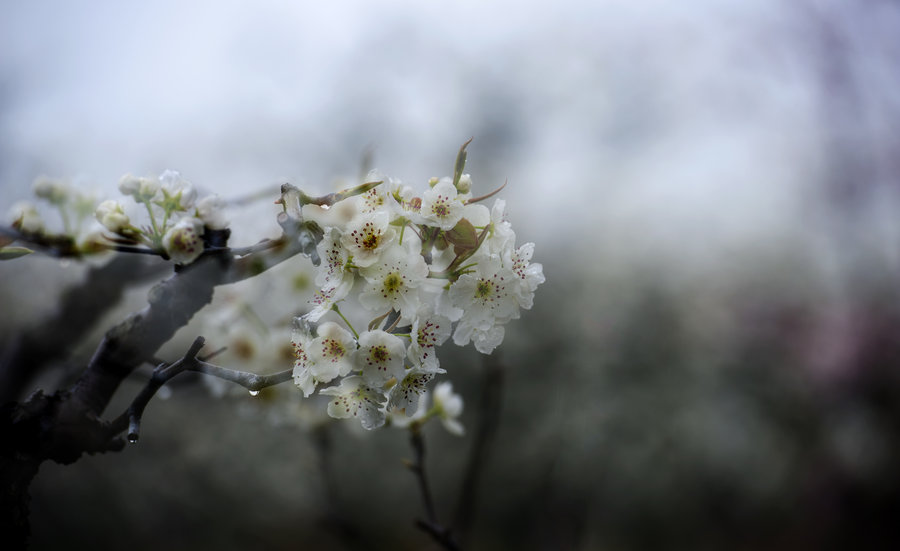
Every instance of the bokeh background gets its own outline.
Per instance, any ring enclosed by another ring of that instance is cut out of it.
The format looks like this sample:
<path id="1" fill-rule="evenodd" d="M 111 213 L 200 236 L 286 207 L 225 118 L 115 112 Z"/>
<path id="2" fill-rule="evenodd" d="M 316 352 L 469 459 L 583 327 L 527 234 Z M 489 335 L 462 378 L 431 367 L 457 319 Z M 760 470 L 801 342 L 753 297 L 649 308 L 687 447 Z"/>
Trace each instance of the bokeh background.
<path id="1" fill-rule="evenodd" d="M 520 242 L 533 241 L 547 277 L 530 312 L 510 324 L 497 360 L 502 367 L 500 414 L 483 458 L 467 543 L 471 549 L 768 549 L 889 547 L 900 539 L 900 301 L 900 6 L 891 0 L 775 2 L 565 1 L 541 5 L 507 2 L 214 2 L 76 3 L 50 0 L 0 5 L 0 211 L 31 195 L 31 182 L 40 175 L 59 177 L 112 198 L 120 175 L 178 170 L 202 190 L 236 198 L 288 182 L 322 194 L 355 179 L 366 156 L 384 173 L 414 185 L 450 173 L 457 148 L 471 136 L 468 171 L 481 192 L 509 182 L 503 193 Z M 33 487 L 32 548 L 430 548 L 411 520 L 423 516 L 417 488 L 400 460 L 413 456 L 402 430 L 363 433 L 346 423 L 319 424 L 315 410 L 284 387 L 253 398 L 187 377 L 147 409 L 141 442 L 118 454 L 84 458 L 73 466 L 44 465 Z M 475 435 L 491 410 L 480 399 L 497 367 L 474 351 L 447 344 L 441 362 L 466 401 L 464 439 L 427 427 L 428 462 L 441 519 L 452 518 Z M 273 327 L 303 305 L 305 261 L 299 258 L 258 283 L 217 291 L 218 316 L 200 316 L 160 355 L 174 358 L 197 333 L 223 341 L 254 333 L 237 322 L 246 306 Z M 85 264 L 29 257 L 0 264 L 0 342 L 8 343 L 52 314 L 63 292 L 85 279 Z M 150 275 L 135 282 L 123 301 L 64 359 L 37 371 L 21 393 L 64 386 L 86 361 L 104 329 L 144 303 Z M 278 231 L 269 199 L 232 211 L 233 244 L 249 244 Z M 116 415 L 147 377 L 142 369 L 109 411 Z M 222 361 L 238 368 L 243 360 L 233 346 Z"/>

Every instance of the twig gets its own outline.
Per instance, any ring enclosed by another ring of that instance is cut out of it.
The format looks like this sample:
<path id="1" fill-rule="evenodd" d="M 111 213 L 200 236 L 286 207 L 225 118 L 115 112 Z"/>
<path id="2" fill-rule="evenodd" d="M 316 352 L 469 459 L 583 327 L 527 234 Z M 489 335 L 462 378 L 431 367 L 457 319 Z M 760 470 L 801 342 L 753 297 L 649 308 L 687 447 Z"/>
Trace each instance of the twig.
<path id="1" fill-rule="evenodd" d="M 415 424 L 411 426 L 411 443 L 415 453 L 415 461 L 406 465 L 415 474 L 419 485 L 426 514 L 427 520 L 417 519 L 414 524 L 427 533 L 438 543 L 447 550 L 454 551 L 458 550 L 459 546 L 453 538 L 449 529 L 442 527 L 438 520 L 426 474 L 424 461 L 425 455 L 425 448 L 420 426 Z"/>
<path id="2" fill-rule="evenodd" d="M 233 382 L 246 388 L 252 393 L 258 393 L 261 389 L 283 383 L 291 380 L 293 371 L 294 370 L 290 369 L 267 375 L 261 375 L 253 373 L 224 368 L 201 360 L 197 360 L 187 367 L 186 370 L 202 373 L 206 375 L 212 376 Z"/>
<path id="3" fill-rule="evenodd" d="M 127 437 L 129 442 L 136 443 L 139 437 L 141 420 L 144 410 L 159 389 L 169 380 L 197 361 L 196 355 L 203 346 L 205 341 L 203 337 L 198 336 L 193 343 L 184 357 L 169 365 L 161 364 L 155 368 L 149 381 L 129 407 L 126 412 L 112 423 L 113 427 L 121 426 L 126 416 L 128 421 L 128 430 Z"/>
<path id="4" fill-rule="evenodd" d="M 185 371 L 196 372 L 230 381 L 245 387 L 254 395 L 264 388 L 292 380 L 292 370 L 287 370 L 268 375 L 262 375 L 225 368 L 208 363 L 203 359 L 197 358 L 197 354 L 206 342 L 202 336 L 198 336 L 184 356 L 171 364 L 161 363 L 156 367 L 147 383 L 126 411 L 110 424 L 112 437 L 124 430 L 127 422 L 128 431 L 127 439 L 134 444 L 139 439 L 140 425 L 144 409 L 160 388 L 176 376 Z M 219 352 L 219 350 L 204 358 L 208 359 Z"/>
<path id="5" fill-rule="evenodd" d="M 485 358 L 486 380 L 481 398 L 481 409 L 479 421 L 469 457 L 452 525 L 463 543 L 470 530 L 475 511 L 478 484 L 481 473 L 486 463 L 490 444 L 493 440 L 499 420 L 502 401 L 502 393 L 504 369 L 498 357 L 490 356 Z"/>

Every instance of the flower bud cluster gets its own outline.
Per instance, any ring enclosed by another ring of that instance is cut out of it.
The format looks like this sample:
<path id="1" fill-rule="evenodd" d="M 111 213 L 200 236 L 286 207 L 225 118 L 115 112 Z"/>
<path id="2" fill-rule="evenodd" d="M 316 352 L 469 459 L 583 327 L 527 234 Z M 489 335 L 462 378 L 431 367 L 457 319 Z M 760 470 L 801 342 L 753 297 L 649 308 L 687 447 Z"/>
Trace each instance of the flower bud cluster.
<path id="1" fill-rule="evenodd" d="M 42 176 L 34 181 L 32 188 L 34 195 L 40 202 L 48 205 L 58 213 L 62 223 L 62 231 L 55 229 L 53 224 L 45 218 L 37 204 L 27 201 L 18 202 L 9 210 L 8 219 L 11 226 L 30 240 L 46 244 L 51 243 L 66 254 L 83 254 L 93 252 L 97 249 L 98 232 L 92 232 L 84 226 L 84 222 L 94 211 L 96 204 L 95 196 L 91 193 L 82 191 L 64 180 Z"/>
<path id="2" fill-rule="evenodd" d="M 504 340 L 504 325 L 532 306 L 534 291 L 544 280 L 541 264 L 531 263 L 534 246 L 531 242 L 516 248 L 515 234 L 507 218 L 505 202 L 497 199 L 490 209 L 478 202 L 487 197 L 471 198 L 472 178 L 461 171 L 462 165 L 458 159 L 455 178 L 432 178 L 427 188 L 421 191 L 392 180 L 371 182 L 367 191 L 326 207 L 306 203 L 302 209 L 303 216 L 320 224 L 324 233 L 317 252 L 322 260 L 315 281 L 318 287 L 308 313 L 297 319 L 292 339 L 294 350 L 294 381 L 307 397 L 315 392 L 332 397 L 327 412 L 335 418 L 357 417 L 367 430 L 383 425 L 387 415 L 414 414 L 430 380 L 444 372 L 437 357 L 437 348 L 451 337 L 460 347 L 472 342 L 477 350 L 488 355 Z M 365 331 L 357 333 L 337 307 L 351 298 L 352 293 L 371 319 Z M 317 322 L 333 310 L 344 324 L 332 321 Z"/>
<path id="3" fill-rule="evenodd" d="M 136 203 L 144 205 L 151 225 L 138 228 L 132 224 L 123 204 L 114 200 L 106 200 L 96 208 L 95 217 L 108 230 L 118 236 L 115 240 L 145 244 L 164 253 L 178 264 L 189 264 L 202 254 L 204 247 L 202 237 L 206 229 L 222 230 L 228 227 L 228 221 L 224 214 L 225 202 L 215 194 L 198 199 L 197 190 L 176 171 L 166 170 L 158 178 L 124 175 L 119 183 L 119 189 L 124 195 L 131 196 Z"/>

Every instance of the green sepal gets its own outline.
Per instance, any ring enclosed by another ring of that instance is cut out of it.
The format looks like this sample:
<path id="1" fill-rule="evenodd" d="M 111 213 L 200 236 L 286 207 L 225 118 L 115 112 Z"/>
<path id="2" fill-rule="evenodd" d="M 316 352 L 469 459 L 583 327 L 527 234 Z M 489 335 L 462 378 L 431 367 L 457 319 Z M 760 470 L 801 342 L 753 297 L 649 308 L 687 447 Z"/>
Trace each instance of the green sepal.
<path id="1" fill-rule="evenodd" d="M 453 185 L 456 188 L 464 170 L 467 157 L 466 147 L 472 142 L 473 138 L 471 138 L 463 144 L 460 149 L 457 156 L 454 170 Z"/>

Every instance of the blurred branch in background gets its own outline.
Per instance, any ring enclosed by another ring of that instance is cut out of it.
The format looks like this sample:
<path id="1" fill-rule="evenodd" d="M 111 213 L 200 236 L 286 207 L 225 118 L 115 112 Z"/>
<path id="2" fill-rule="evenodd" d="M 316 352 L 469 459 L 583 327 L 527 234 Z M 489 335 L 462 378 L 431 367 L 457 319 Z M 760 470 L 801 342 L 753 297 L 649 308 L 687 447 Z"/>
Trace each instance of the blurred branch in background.
<path id="1" fill-rule="evenodd" d="M 130 287 L 160 276 L 172 268 L 166 263 L 122 253 L 101 266 L 88 269 L 83 282 L 72 286 L 61 295 L 58 305 L 49 316 L 9 338 L 0 357 L 0 403 L 21 398 L 29 382 L 38 376 L 48 364 L 56 360 L 65 358 L 76 345 L 80 344 L 99 319 L 120 301 L 125 290 Z"/>

